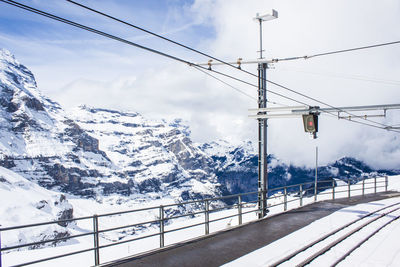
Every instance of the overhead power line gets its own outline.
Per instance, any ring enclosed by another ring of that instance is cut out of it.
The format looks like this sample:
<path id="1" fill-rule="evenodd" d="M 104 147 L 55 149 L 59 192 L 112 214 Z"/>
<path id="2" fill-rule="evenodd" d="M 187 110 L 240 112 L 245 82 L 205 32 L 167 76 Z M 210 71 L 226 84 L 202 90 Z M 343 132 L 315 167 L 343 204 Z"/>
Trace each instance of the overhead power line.
<path id="1" fill-rule="evenodd" d="M 376 83 L 385 84 L 389 85 L 400 86 L 400 80 L 392 80 L 377 78 L 359 75 L 347 74 L 342 73 L 322 72 L 309 71 L 295 68 L 279 68 L 279 70 L 297 72 L 316 75 L 333 77 L 336 78 L 346 79 L 357 80 Z"/>
<path id="2" fill-rule="evenodd" d="M 195 63 L 161 52 L 161 51 L 146 47 L 119 37 L 107 33 L 84 25 L 63 18 L 34 8 L 11 0 L 0 0 L 0 1 L 23 9 L 46 17 L 90 32 L 124 43 L 160 55 L 191 66 L 195 66 L 199 68 L 204 70 L 208 70 L 208 69 Z M 221 72 L 214 70 L 211 71 L 220 75 L 257 88 L 257 86 L 249 82 L 243 80 Z M 289 100 L 305 105 L 307 105 L 306 103 L 299 101 L 276 92 L 270 90 L 266 90 L 269 92 L 276 95 Z"/>
<path id="3" fill-rule="evenodd" d="M 257 101 L 258 100 L 257 98 L 250 95 L 240 89 L 237 88 L 219 78 L 202 69 L 197 67 L 198 66 L 194 66 L 194 68 L 207 75 L 230 87 L 235 90 L 244 95 L 252 99 Z M 267 102 L 272 104 L 282 106 L 286 106 L 286 105 L 278 103 L 273 101 L 267 100 Z"/>
<path id="4" fill-rule="evenodd" d="M 242 94 L 252 99 L 257 101 L 257 98 L 254 97 L 239 89 L 224 81 L 204 70 L 195 66 L 194 68 L 203 73 L 215 79 L 228 86 Z"/>
<path id="5" fill-rule="evenodd" d="M 215 60 L 221 63 L 232 67 L 238 69 L 237 67 L 229 63 L 217 58 L 195 49 L 178 42 L 172 40 L 148 30 L 128 22 L 122 20 L 115 17 L 82 4 L 71 0 L 66 0 L 69 2 L 86 9 L 106 17 L 129 26 L 142 31 L 177 45 L 189 50 L 210 58 Z M 316 57 L 320 56 L 353 51 L 363 49 L 371 48 L 380 46 L 389 45 L 400 43 L 400 41 L 395 41 L 397 42 L 386 43 L 348 49 L 329 52 L 306 56 L 307 58 Z M 296 94 L 332 108 L 334 108 L 333 106 L 299 92 L 277 83 L 267 79 L 262 79 L 267 82 Z M 259 77 L 257 75 L 242 69 L 239 70 L 248 74 L 255 77 Z M 385 126 L 384 124 L 367 119 L 370 122 L 378 125 Z M 345 112 L 353 117 L 355 115 L 342 110 L 338 111 Z M 305 57 L 298 57 L 296 58 L 291 58 L 290 60 L 301 58 Z M 198 64 L 192 64 L 193 66 L 200 67 Z M 304 104 L 304 102 L 294 101 L 298 103 Z M 266 91 L 277 94 L 269 90 Z M 273 61 L 279 61 L 279 58 Z"/>
<path id="6" fill-rule="evenodd" d="M 389 42 L 376 44 L 372 45 L 358 47 L 354 48 L 339 50 L 331 51 L 317 54 L 301 56 L 286 58 L 280 58 L 272 59 L 273 62 L 287 61 L 303 59 L 307 59 L 324 56 L 335 54 L 350 52 L 354 51 L 367 49 L 397 44 L 400 44 L 400 41 L 392 41 L 394 42 Z"/>
<path id="7" fill-rule="evenodd" d="M 178 42 L 172 40 L 148 30 L 128 22 L 122 20 L 115 17 L 82 4 L 71 0 L 66 0 L 69 2 L 86 9 L 111 19 L 124 24 L 152 35 L 182 47 L 217 61 L 221 63 L 232 67 L 238 70 L 238 68 L 232 64 L 217 58 L 195 49 Z M 309 56 L 292 58 L 283 60 L 291 60 L 303 58 L 309 58 L 338 53 L 348 52 L 358 50 L 376 47 L 395 44 L 400 43 L 400 41 L 393 42 L 380 44 L 342 50 L 327 52 L 313 55 Z M 332 108 L 335 106 L 330 105 L 315 98 L 309 96 L 267 79 L 265 81 L 296 94 Z M 242 69 L 239 69 L 241 71 L 252 76 L 257 77 L 257 75 Z M 375 124 L 383 126 L 388 126 L 383 124 L 372 120 L 366 119 L 368 121 Z M 339 109 L 337 110 L 341 112 L 345 112 L 353 117 L 355 115 Z M 283 97 L 282 95 L 269 90 L 267 91 L 280 96 Z M 301 104 L 305 103 L 297 100 L 289 99 Z M 190 64 L 193 66 L 200 67 L 198 64 Z M 278 62 L 279 58 L 272 61 Z M 217 73 L 222 74 L 218 72 Z"/>
<path id="8" fill-rule="evenodd" d="M 31 12 L 38 14 L 63 23 L 100 35 L 123 43 L 140 48 L 159 55 L 187 64 L 190 66 L 195 66 L 204 70 L 208 70 L 209 69 L 189 61 L 176 57 L 148 47 L 143 46 L 138 44 L 93 28 L 74 22 L 49 13 L 34 8 L 11 0 L 0 0 L 0 1 Z M 271 81 L 266 79 L 264 80 L 274 85 L 304 97 L 328 106 L 332 108 L 336 108 L 335 107 L 296 91 L 287 87 Z M 249 85 L 257 88 L 258 86 L 248 82 L 224 73 L 218 71 L 212 70 L 215 73 Z M 276 95 L 303 105 L 309 105 L 304 102 L 292 98 L 270 90 L 266 90 L 269 92 Z M 386 127 L 385 129 L 390 130 L 387 125 L 382 124 L 371 120 L 372 123 L 379 124 Z M 241 70 L 250 75 L 257 77 L 258 76 L 245 70 Z M 228 65 L 237 69 L 235 66 L 225 63 Z M 345 111 L 338 109 L 338 111 L 345 112 Z M 350 115 L 354 115 L 347 112 Z M 221 62 L 220 60 L 216 59 Z"/>

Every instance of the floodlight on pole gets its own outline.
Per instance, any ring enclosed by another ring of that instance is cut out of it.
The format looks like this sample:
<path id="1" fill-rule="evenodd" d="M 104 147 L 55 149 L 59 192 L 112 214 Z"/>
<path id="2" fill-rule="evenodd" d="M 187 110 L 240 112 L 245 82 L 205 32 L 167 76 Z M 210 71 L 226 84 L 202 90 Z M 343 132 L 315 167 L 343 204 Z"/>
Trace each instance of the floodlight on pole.
<path id="1" fill-rule="evenodd" d="M 267 21 L 272 20 L 278 18 L 278 12 L 275 10 L 273 8 L 271 14 L 258 15 L 260 14 L 258 13 L 257 13 L 255 18 L 253 19 L 258 20 Z"/>

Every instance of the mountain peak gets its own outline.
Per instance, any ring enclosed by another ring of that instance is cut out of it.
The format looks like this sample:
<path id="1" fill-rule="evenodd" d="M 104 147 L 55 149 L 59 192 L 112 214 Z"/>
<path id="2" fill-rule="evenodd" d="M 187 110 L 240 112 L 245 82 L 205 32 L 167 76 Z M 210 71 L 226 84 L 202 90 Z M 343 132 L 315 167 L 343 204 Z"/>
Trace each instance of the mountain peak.
<path id="1" fill-rule="evenodd" d="M 14 56 L 9 50 L 2 48 L 0 48 L 0 59 L 1 61 L 5 61 L 10 62 L 15 64 L 19 64 L 17 60 L 16 60 Z"/>

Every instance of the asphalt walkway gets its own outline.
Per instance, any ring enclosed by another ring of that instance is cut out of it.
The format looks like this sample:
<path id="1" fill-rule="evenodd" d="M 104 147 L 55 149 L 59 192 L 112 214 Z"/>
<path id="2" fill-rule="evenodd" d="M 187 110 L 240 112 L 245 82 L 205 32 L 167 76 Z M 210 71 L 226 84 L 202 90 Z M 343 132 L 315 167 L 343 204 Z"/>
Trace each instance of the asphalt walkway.
<path id="1" fill-rule="evenodd" d="M 104 266 L 116 266 L 120 267 L 137 266 L 153 266 L 174 267 L 178 266 L 183 267 L 188 266 L 193 267 L 198 266 L 205 267 L 219 266 L 267 245 L 307 225 L 340 209 L 353 205 L 380 200 L 391 197 L 400 196 L 399 192 L 382 192 L 380 193 L 353 197 L 319 202 L 266 218 L 227 230 L 212 234 L 186 243 L 182 243 L 166 248 L 161 249 L 145 254 L 123 259 L 103 265 Z"/>

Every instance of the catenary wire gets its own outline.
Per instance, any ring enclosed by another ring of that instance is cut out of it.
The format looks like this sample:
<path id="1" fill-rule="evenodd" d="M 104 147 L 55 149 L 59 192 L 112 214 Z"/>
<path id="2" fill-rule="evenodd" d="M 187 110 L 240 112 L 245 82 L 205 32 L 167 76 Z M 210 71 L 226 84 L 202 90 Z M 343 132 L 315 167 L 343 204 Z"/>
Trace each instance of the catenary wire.
<path id="1" fill-rule="evenodd" d="M 229 63 L 217 58 L 200 51 L 187 46 L 150 31 L 138 26 L 122 20 L 87 6 L 77 2 L 70 0 L 66 0 L 69 2 L 76 5 L 101 15 L 134 28 L 140 30 L 157 37 L 182 47 L 189 50 L 210 58 L 229 66 L 238 69 L 237 67 Z M 341 50 L 322 53 L 309 56 L 288 58 L 284 59 L 275 59 L 272 61 L 276 62 L 286 60 L 292 60 L 296 59 L 317 57 L 321 56 L 353 51 L 358 50 L 372 48 L 382 46 L 391 45 L 395 44 L 400 43 L 400 41 L 396 41 L 394 42 L 377 44 L 373 45 Z M 267 79 L 263 79 L 267 82 L 296 94 L 332 108 L 334 108 L 351 116 L 355 116 L 356 115 L 335 107 L 324 102 L 316 99 L 277 83 Z M 375 124 L 383 126 L 388 127 L 387 125 L 368 119 L 363 119 Z M 239 70 L 255 77 L 259 77 L 252 73 L 242 69 Z M 191 65 L 194 66 L 199 67 L 199 65 L 193 64 Z"/>
<path id="2" fill-rule="evenodd" d="M 294 68 L 287 68 L 283 67 L 285 68 L 279 68 L 279 70 L 303 73 L 316 75 L 333 77 L 336 78 L 346 79 L 357 80 L 376 83 L 391 85 L 398 86 L 400 85 L 400 81 L 392 80 L 387 80 L 383 79 L 375 78 L 359 75 L 346 74 L 342 73 L 321 72 L 310 71 Z"/>
<path id="3" fill-rule="evenodd" d="M 228 86 L 242 94 L 253 100 L 257 101 L 258 99 L 237 88 L 213 75 L 196 66 L 194 66 L 195 69 L 215 79 Z"/>
<path id="4" fill-rule="evenodd" d="M 199 68 L 196 66 L 194 66 L 194 68 L 203 73 L 211 77 L 228 86 L 242 94 L 252 99 L 257 101 L 258 100 L 257 98 L 252 96 L 248 94 L 242 90 L 235 87 L 219 78 L 215 76 L 210 73 L 203 70 L 204 69 Z M 288 106 L 280 103 L 278 103 L 273 101 L 267 100 L 267 102 L 275 105 L 284 106 Z"/>
<path id="5" fill-rule="evenodd" d="M 205 70 L 209 70 L 209 69 L 199 65 L 182 59 L 162 52 L 154 49 L 149 48 L 127 40 L 104 32 L 95 29 L 57 16 L 14 1 L 10 0 L 0 0 L 0 1 L 31 12 L 62 22 L 69 25 L 89 31 L 96 34 L 140 48 L 157 54 L 189 65 L 190 66 L 195 66 Z M 266 79 L 266 81 L 274 85 L 290 91 L 297 94 L 333 108 L 339 111 L 344 112 L 350 115 L 355 116 L 348 112 L 342 110 L 305 95 L 287 87 L 271 81 Z M 218 74 L 241 82 L 252 86 L 257 88 L 257 86 L 248 82 L 242 80 L 224 73 L 218 71 L 212 70 L 213 72 Z M 303 102 L 286 96 L 275 92 L 270 90 L 266 90 L 271 93 L 304 105 L 309 106 L 309 105 Z M 391 131 L 395 131 L 392 129 L 388 129 L 389 126 L 375 122 L 376 121 L 370 121 L 384 126 L 386 127 L 375 127 Z M 359 123 L 371 126 L 371 125 L 353 120 L 350 121 L 354 122 Z M 257 77 L 258 76 L 245 70 L 245 72 L 253 76 Z M 227 64 L 233 67 L 236 69 L 233 65 Z"/>
<path id="6" fill-rule="evenodd" d="M 186 64 L 190 66 L 195 66 L 204 70 L 208 70 L 208 68 L 204 67 L 192 62 L 164 53 L 154 49 L 149 48 L 127 40 L 95 29 L 60 17 L 31 7 L 12 0 L 0 0 L 2 2 L 21 8 L 26 10 L 64 23 L 99 35 L 137 47 L 148 51 Z M 254 87 L 258 89 L 257 85 L 251 83 L 232 76 L 215 70 L 210 70 L 213 72 L 226 77 L 246 84 Z M 301 104 L 309 106 L 308 104 L 286 96 L 271 90 L 266 90 L 269 92 L 276 95 Z"/>
<path id="7" fill-rule="evenodd" d="M 280 58 L 272 59 L 273 62 L 286 61 L 296 60 L 303 59 L 308 59 L 323 56 L 341 53 L 351 52 L 354 51 L 367 49 L 397 44 L 400 44 L 400 41 L 392 41 L 394 42 L 389 42 L 376 44 L 372 45 L 359 47 L 347 49 L 332 51 L 317 54 L 301 56 L 286 58 Z"/>

